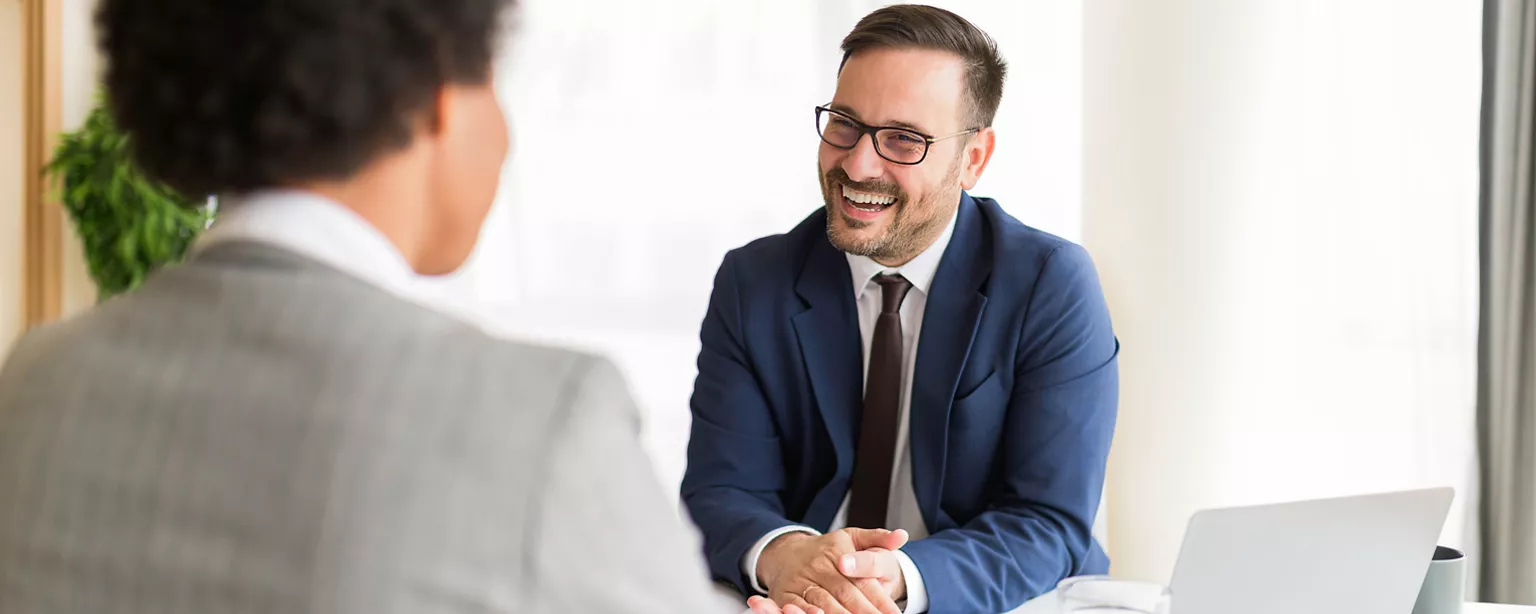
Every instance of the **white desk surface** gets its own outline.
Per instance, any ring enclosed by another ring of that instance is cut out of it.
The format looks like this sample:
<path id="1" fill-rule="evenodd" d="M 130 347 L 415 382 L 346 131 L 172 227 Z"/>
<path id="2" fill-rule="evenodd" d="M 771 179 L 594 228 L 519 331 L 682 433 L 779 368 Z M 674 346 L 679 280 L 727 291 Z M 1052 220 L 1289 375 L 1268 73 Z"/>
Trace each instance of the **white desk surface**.
<path id="1" fill-rule="evenodd" d="M 1460 614 L 1536 614 L 1536 606 L 1521 606 L 1467 603 Z M 1034 600 L 1008 614 L 1057 614 L 1058 610 L 1055 593 L 1051 593 Z"/>
<path id="2" fill-rule="evenodd" d="M 1460 614 L 1536 614 L 1536 606 L 1520 606 L 1489 604 L 1467 603 Z M 1058 603 L 1054 591 L 1029 602 L 1017 609 L 1007 614 L 1058 614 Z M 740 600 L 733 587 L 723 586 L 719 590 L 732 601 Z M 741 606 L 733 606 L 732 612 Z M 743 614 L 752 614 L 749 610 Z"/>
<path id="3" fill-rule="evenodd" d="M 1536 606 L 1520 606 L 1489 604 L 1467 603 L 1460 614 L 1536 614 Z M 1008 614 L 1057 614 L 1057 604 L 1053 594 L 1030 602 Z M 749 610 L 743 614 L 752 614 Z"/>

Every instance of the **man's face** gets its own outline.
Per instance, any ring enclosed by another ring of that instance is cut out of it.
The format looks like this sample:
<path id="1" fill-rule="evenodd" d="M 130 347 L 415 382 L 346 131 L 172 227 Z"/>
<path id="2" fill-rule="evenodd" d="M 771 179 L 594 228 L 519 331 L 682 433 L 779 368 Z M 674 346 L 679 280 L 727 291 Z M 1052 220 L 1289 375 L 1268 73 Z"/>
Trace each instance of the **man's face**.
<path id="1" fill-rule="evenodd" d="M 975 137 L 957 137 L 930 144 L 927 156 L 919 165 L 901 165 L 879 156 L 870 137 L 865 135 L 851 150 L 840 149 L 822 141 L 819 152 L 819 172 L 828 215 L 828 236 L 835 246 L 848 253 L 867 256 L 890 266 L 905 263 L 930 245 L 948 222 L 958 204 L 962 183 L 973 183 L 981 168 L 971 168 Z M 871 49 L 854 54 L 842 67 L 831 108 L 873 127 L 899 126 L 932 136 L 942 136 L 973 128 L 963 123 L 968 116 L 963 88 L 964 66 L 962 58 L 949 52 L 919 49 Z"/>

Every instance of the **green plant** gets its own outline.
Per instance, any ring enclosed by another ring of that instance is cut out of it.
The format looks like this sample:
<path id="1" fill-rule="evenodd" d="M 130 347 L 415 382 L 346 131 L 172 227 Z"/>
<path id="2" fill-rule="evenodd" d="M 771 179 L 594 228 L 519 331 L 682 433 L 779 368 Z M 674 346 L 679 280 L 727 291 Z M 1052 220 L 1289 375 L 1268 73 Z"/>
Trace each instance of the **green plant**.
<path id="1" fill-rule="evenodd" d="M 206 228 L 212 214 L 202 199 L 188 199 L 163 184 L 145 177 L 131 161 L 128 135 L 120 132 L 104 107 L 99 103 L 79 129 L 63 136 L 46 171 L 62 181 L 62 200 L 82 241 L 89 272 L 97 286 L 99 300 L 137 288 L 154 269 L 181 261 L 194 238 Z"/>

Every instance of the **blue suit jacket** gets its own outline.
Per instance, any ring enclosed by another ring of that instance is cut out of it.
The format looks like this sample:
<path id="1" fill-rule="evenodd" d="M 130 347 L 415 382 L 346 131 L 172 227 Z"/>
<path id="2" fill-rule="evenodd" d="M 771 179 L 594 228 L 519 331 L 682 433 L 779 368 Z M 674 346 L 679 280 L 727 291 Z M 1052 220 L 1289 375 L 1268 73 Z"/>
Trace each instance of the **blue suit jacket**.
<path id="1" fill-rule="evenodd" d="M 1093 264 L 1080 246 L 1023 225 L 990 200 L 962 195 L 955 234 L 942 258 L 927 301 L 911 389 L 910 448 L 915 494 L 931 536 L 904 547 L 924 578 L 933 612 L 1003 612 L 1051 589 L 1064 576 L 1107 572 L 1108 560 L 1091 535 L 1116 415 L 1118 346 Z M 817 211 L 788 234 L 766 237 L 729 253 L 720 267 L 701 333 L 702 346 L 692 404 L 693 421 L 682 498 L 703 535 L 712 574 L 750 591 L 740 571 L 741 556 L 767 532 L 792 523 L 827 531 L 849 488 L 861 412 L 863 352 L 847 258 L 826 239 L 826 213 Z"/>

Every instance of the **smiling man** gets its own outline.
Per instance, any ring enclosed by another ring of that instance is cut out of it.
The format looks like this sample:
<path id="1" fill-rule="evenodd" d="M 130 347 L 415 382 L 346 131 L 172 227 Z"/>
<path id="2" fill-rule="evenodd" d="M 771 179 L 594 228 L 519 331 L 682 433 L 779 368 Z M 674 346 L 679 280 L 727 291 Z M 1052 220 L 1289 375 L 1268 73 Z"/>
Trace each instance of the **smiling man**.
<path id="1" fill-rule="evenodd" d="M 712 573 L 748 593 L 766 594 L 779 604 L 832 613 L 1002 612 L 1051 589 L 1062 577 L 1107 571 L 1108 560 L 1091 535 L 1116 413 L 1118 345 L 1092 262 L 1083 248 L 1020 223 L 992 200 L 968 195 L 985 171 L 998 139 L 991 124 L 1002 95 L 1005 65 L 990 37 L 954 13 L 931 7 L 902 4 L 868 14 L 843 41 L 843 62 L 832 102 L 815 110 L 820 141 L 819 176 L 826 206 L 786 234 L 767 237 L 729 253 L 720 268 L 702 329 L 684 501 L 703 533 Z M 759 611 L 778 611 L 774 604 L 754 599 Z"/>

